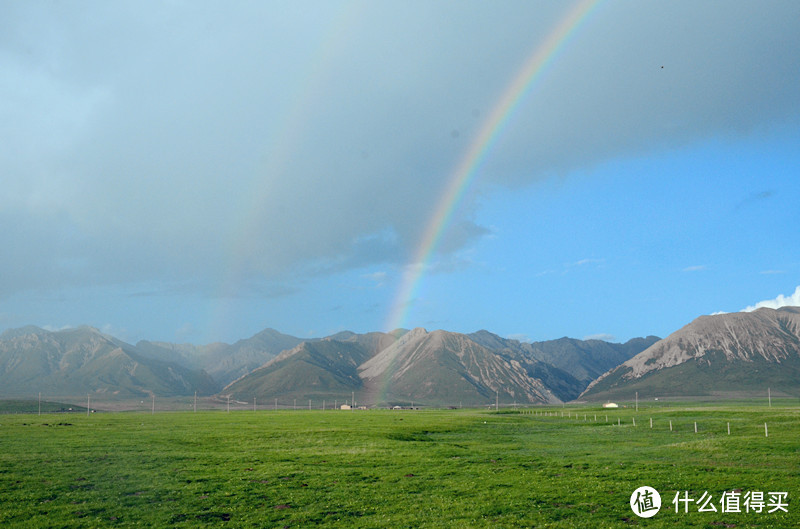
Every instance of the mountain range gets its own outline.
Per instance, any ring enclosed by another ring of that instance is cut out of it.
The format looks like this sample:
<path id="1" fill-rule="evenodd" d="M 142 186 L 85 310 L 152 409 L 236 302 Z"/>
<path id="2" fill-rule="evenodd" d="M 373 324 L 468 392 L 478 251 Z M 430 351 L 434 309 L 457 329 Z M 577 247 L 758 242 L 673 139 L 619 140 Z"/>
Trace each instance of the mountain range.
<path id="1" fill-rule="evenodd" d="M 800 384 L 800 307 L 784 307 L 779 309 L 761 308 L 755 311 L 702 316 L 599 377 L 589 385 L 579 398 L 589 400 L 633 398 L 637 391 L 640 397 L 679 396 L 703 396 L 766 393 L 769 387 L 776 394 L 797 395 Z"/>
<path id="2" fill-rule="evenodd" d="M 429 332 L 421 327 L 408 331 L 363 334 L 341 333 L 324 339 L 303 342 L 225 387 L 221 392 L 239 400 L 289 398 L 303 402 L 310 400 L 346 401 L 356 395 L 356 401 L 369 405 L 388 404 L 432 403 L 442 405 L 478 405 L 499 399 L 524 403 L 558 403 L 576 398 L 597 375 L 627 359 L 659 339 L 655 337 L 632 340 L 625 344 L 565 339 L 549 342 L 527 343 L 502 338 L 487 331 L 467 335 L 439 330 Z"/>
<path id="3" fill-rule="evenodd" d="M 412 402 L 441 405 L 465 405 L 484 404 L 499 399 L 524 403 L 555 403 L 574 399 L 597 375 L 638 353 L 658 338 L 636 339 L 625 344 L 565 339 L 527 344 L 482 331 L 468 335 L 438 330 L 431 332 L 421 329 L 359 334 L 346 331 L 328 337 L 305 340 L 268 329 L 232 344 L 218 343 L 203 345 L 140 341 L 133 346 L 88 326 L 51 332 L 30 326 L 6 331 L 0 336 L 0 397 L 18 397 L 42 391 L 50 395 L 73 396 L 95 393 L 122 399 L 156 395 L 225 395 L 241 401 L 283 399 L 346 401 L 357 395 L 357 401 L 369 405 Z"/>
<path id="4" fill-rule="evenodd" d="M 139 397 L 153 395 L 172 396 L 193 393 L 209 394 L 216 390 L 218 384 L 202 370 L 193 370 L 175 362 L 147 357 L 135 347 L 102 333 L 92 327 L 82 327 L 54 332 L 50 332 L 36 327 L 25 327 L 4 332 L 0 337 L 0 393 L 1 397 L 18 396 L 30 396 L 39 391 L 52 395 L 74 396 L 97 393 L 112 397 Z"/>
<path id="5" fill-rule="evenodd" d="M 772 388 L 774 394 L 796 395 L 800 377 L 800 307 L 786 307 L 701 317 L 662 340 L 654 336 L 617 343 L 566 338 L 530 343 L 504 338 L 484 330 L 467 334 L 421 328 L 360 334 L 345 331 L 324 338 L 302 339 L 268 329 L 232 344 L 216 343 L 201 345 L 146 341 L 131 345 L 88 326 L 51 332 L 32 326 L 8 330 L 0 335 L 0 398 L 32 396 L 39 391 L 55 397 L 93 394 L 122 399 L 148 396 L 213 395 L 245 402 L 300 401 L 355 402 L 364 405 L 486 405 L 495 402 L 552 404 L 574 400 L 595 401 L 632 398 L 637 392 L 644 397 L 740 394 Z"/>

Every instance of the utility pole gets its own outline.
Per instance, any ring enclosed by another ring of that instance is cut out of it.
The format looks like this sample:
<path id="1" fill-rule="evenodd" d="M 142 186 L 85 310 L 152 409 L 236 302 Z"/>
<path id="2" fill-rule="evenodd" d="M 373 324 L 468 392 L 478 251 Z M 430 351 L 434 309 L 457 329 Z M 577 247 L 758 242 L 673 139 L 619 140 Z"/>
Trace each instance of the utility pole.
<path id="1" fill-rule="evenodd" d="M 254 395 L 254 401 L 253 410 L 255 413 L 256 409 L 256 398 Z"/>
<path id="2" fill-rule="evenodd" d="M 227 398 L 227 412 L 231 411 L 230 410 L 230 395 L 228 395 Z"/>
<path id="3" fill-rule="evenodd" d="M 499 391 L 496 390 L 496 411 L 500 410 L 499 409 Z"/>
<path id="4" fill-rule="evenodd" d="M 194 396 L 194 411 L 196 414 L 197 408 L 197 391 L 195 391 Z"/>
<path id="5" fill-rule="evenodd" d="M 638 413 L 638 390 L 635 394 L 635 408 Z"/>
<path id="6" fill-rule="evenodd" d="M 770 388 L 768 388 L 768 398 L 769 406 L 771 409 L 771 395 Z"/>
<path id="7" fill-rule="evenodd" d="M 87 394 L 87 417 L 89 416 L 90 412 L 90 394 Z"/>
<path id="8" fill-rule="evenodd" d="M 38 395 L 38 415 L 41 415 L 41 392 L 39 392 Z"/>

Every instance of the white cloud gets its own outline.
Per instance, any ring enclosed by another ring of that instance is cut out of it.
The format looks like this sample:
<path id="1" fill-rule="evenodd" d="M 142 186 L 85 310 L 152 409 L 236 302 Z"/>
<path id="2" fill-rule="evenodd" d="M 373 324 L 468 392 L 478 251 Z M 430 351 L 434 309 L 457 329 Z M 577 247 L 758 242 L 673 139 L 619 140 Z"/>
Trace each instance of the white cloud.
<path id="1" fill-rule="evenodd" d="M 605 259 L 590 258 L 586 258 L 575 262 L 570 265 L 571 266 L 581 266 L 589 264 L 600 264 L 605 262 Z"/>
<path id="2" fill-rule="evenodd" d="M 510 334 L 506 336 L 507 339 L 516 340 L 523 343 L 530 343 L 532 342 L 531 338 L 526 335 L 527 334 L 520 333 L 516 333 L 514 334 Z"/>
<path id="3" fill-rule="evenodd" d="M 44 330 L 51 332 L 55 332 L 67 330 L 74 328 L 74 326 L 70 325 L 63 325 L 59 326 L 48 324 L 41 326 Z"/>
<path id="4" fill-rule="evenodd" d="M 600 340 L 608 342 L 615 342 L 617 338 L 613 335 L 605 333 L 599 333 L 585 336 L 582 339 L 586 341 L 591 340 Z"/>
<path id="5" fill-rule="evenodd" d="M 741 311 L 743 312 L 750 312 L 762 308 L 766 308 L 777 309 L 786 306 L 800 306 L 800 286 L 797 286 L 796 290 L 789 296 L 779 295 L 773 299 L 761 301 L 752 306 L 749 306 Z"/>
<path id="6" fill-rule="evenodd" d="M 682 271 L 684 272 L 688 272 L 703 271 L 707 269 L 707 265 L 693 265 L 695 266 L 690 266 L 683 269 Z"/>
<path id="7" fill-rule="evenodd" d="M 601 267 L 600 266 L 606 263 L 606 258 L 585 258 L 580 260 L 572 262 L 564 263 L 563 267 L 559 270 L 553 269 L 549 269 L 541 271 L 535 274 L 535 277 L 544 277 L 542 276 L 557 274 L 563 276 L 575 270 L 583 267 L 587 267 L 587 265 L 597 265 L 593 268 Z"/>
<path id="8" fill-rule="evenodd" d="M 362 277 L 375 283 L 374 287 L 383 287 L 387 278 L 387 273 L 383 271 L 378 271 L 373 273 L 363 274 Z"/>

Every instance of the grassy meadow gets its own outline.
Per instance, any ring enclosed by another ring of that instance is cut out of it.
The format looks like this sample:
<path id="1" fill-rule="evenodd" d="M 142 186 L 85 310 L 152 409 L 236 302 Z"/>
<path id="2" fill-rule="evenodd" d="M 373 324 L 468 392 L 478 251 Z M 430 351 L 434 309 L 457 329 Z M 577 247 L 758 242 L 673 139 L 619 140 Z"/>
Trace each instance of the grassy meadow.
<path id="1" fill-rule="evenodd" d="M 795 401 L 789 405 L 671 403 L 648 408 L 607 410 L 594 406 L 495 411 L 484 410 L 354 411 L 215 411 L 193 412 L 0 415 L 0 524 L 4 527 L 273 527 L 409 528 L 602 527 L 800 527 L 800 409 Z M 723 491 L 788 492 L 787 512 L 720 512 Z M 638 518 L 628 505 L 632 491 L 645 484 L 661 492 L 662 510 L 651 519 Z M 698 512 L 694 504 L 677 514 L 672 501 L 677 491 L 697 499 L 708 491 L 718 512 Z"/>

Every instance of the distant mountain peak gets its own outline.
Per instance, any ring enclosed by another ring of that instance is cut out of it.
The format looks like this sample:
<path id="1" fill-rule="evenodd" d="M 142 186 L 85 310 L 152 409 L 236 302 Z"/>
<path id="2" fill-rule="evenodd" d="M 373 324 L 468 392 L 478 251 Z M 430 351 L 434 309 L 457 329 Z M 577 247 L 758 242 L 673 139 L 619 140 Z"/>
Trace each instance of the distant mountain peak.
<path id="1" fill-rule="evenodd" d="M 29 335 L 38 335 L 47 334 L 49 331 L 37 326 L 29 325 L 24 327 L 9 329 L 5 330 L 0 336 L 0 340 L 6 340 L 11 339 L 22 336 Z"/>
<path id="2" fill-rule="evenodd" d="M 519 402 L 561 402 L 540 381 L 530 376 L 518 362 L 514 362 L 475 342 L 466 335 L 440 330 L 429 332 L 422 328 L 415 328 L 386 348 L 359 366 L 359 372 L 367 387 L 380 384 L 391 398 L 403 400 L 429 401 L 443 403 L 467 402 L 476 403 L 489 402 L 495 391 L 500 391 L 504 399 L 513 398 Z"/>
<path id="3" fill-rule="evenodd" d="M 206 395 L 216 390 L 216 386 L 206 373 L 143 355 L 133 346 L 106 335 L 94 327 L 85 326 L 54 331 L 27 328 L 10 339 L 0 340 L 0 385 L 3 397 L 28 394 L 34 386 L 53 393 L 70 396 L 95 392 L 121 396 L 139 396 L 157 393 L 163 396 L 185 394 L 196 391 Z"/>
<path id="4" fill-rule="evenodd" d="M 690 323 L 613 369 L 605 373 L 591 383 L 582 396 L 589 396 L 611 391 L 621 391 L 632 385 L 642 386 L 645 380 L 651 380 L 650 386 L 664 393 L 701 395 L 713 391 L 732 391 L 745 388 L 771 385 L 776 388 L 782 380 L 800 380 L 800 311 L 795 307 L 786 307 L 779 309 L 761 308 L 755 311 L 700 316 Z"/>
<path id="5" fill-rule="evenodd" d="M 438 329 L 429 332 L 425 327 L 360 334 L 345 330 L 324 338 L 302 339 L 268 328 L 232 344 L 199 345 L 141 341 L 134 346 L 106 334 L 94 327 L 86 326 L 50 331 L 33 326 L 4 332 L 0 337 L 0 386 L 6 394 L 26 390 L 31 385 L 63 388 L 63 394 L 95 387 L 120 394 L 169 394 L 194 393 L 192 387 L 222 387 L 241 398 L 290 395 L 300 398 L 340 398 L 356 391 L 361 401 L 374 403 L 377 398 L 451 405 L 458 403 L 482 404 L 492 400 L 496 390 L 502 399 L 523 402 L 555 402 L 572 399 L 585 387 L 591 374 L 605 371 L 643 349 L 647 342 L 627 347 L 567 339 L 549 342 L 530 343 L 504 338 L 485 330 L 468 335 Z M 164 376 L 180 372 L 184 382 Z M 24 364 L 25 373 L 12 366 Z M 40 370 L 43 361 L 50 371 Z M 27 380 L 24 388 L 18 381 Z"/>

